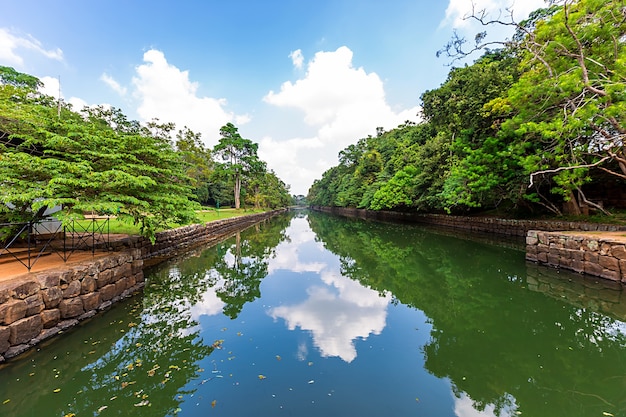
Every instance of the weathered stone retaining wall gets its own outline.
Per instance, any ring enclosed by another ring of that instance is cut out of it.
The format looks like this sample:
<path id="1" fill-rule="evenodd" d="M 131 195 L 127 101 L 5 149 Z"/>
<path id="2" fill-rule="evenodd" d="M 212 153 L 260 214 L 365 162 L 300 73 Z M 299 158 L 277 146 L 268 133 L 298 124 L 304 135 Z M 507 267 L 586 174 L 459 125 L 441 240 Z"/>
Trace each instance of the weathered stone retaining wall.
<path id="1" fill-rule="evenodd" d="M 113 254 L 98 253 L 91 261 L 72 265 L 68 264 L 61 268 L 26 274 L 0 284 L 0 362 L 16 356 L 105 309 L 109 308 L 112 304 L 140 290 L 144 285 L 143 267 L 154 264 L 195 247 L 216 242 L 252 225 L 285 211 L 285 209 L 269 212 L 211 222 L 204 225 L 191 225 L 159 233 L 153 246 L 149 240 L 142 237 L 133 237 L 112 243 Z"/>
<path id="2" fill-rule="evenodd" d="M 580 233 L 529 231 L 526 240 L 526 259 L 532 261 L 555 267 L 563 268 L 577 272 L 604 278 L 613 281 L 626 282 L 626 252 L 625 239 L 615 239 L 611 237 L 602 237 Z"/>
<path id="3" fill-rule="evenodd" d="M 617 231 L 626 230 L 626 226 L 621 226 L 606 224 L 559 221 L 526 220 L 506 219 L 490 217 L 458 216 L 434 214 L 407 213 L 388 211 L 375 211 L 362 209 L 333 207 L 316 207 L 313 210 L 334 214 L 365 219 L 380 220 L 401 221 L 447 227 L 474 232 L 487 233 L 495 233 L 503 235 L 524 237 L 529 230 L 557 231 L 568 230 L 591 231 Z"/>

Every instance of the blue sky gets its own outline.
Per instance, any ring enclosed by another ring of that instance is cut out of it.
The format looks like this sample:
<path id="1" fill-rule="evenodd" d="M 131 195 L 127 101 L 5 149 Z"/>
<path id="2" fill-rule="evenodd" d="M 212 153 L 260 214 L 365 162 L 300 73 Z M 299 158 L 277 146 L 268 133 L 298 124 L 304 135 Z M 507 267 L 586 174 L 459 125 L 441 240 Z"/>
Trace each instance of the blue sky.
<path id="1" fill-rule="evenodd" d="M 434 56 L 456 30 L 471 37 L 481 28 L 462 18 L 471 8 L 471 0 L 294 0 L 166 1 L 0 0 L 0 64 L 41 78 L 49 94 L 58 95 L 60 78 L 61 96 L 78 110 L 84 105 L 106 104 L 122 109 L 130 118 L 146 122 L 155 118 L 200 132 L 206 145 L 212 148 L 219 140 L 219 128 L 231 121 L 244 137 L 259 143 L 259 154 L 295 194 L 306 194 L 311 184 L 328 168 L 337 164 L 337 152 L 361 138 L 375 134 L 378 125 L 390 130 L 406 120 L 418 121 L 420 94 L 443 83 L 450 68 L 448 60 Z M 476 5 L 496 15 L 512 5 L 516 21 L 544 4 L 543 0 L 475 0 Z M 493 30 L 494 36 L 504 39 L 508 33 Z"/>

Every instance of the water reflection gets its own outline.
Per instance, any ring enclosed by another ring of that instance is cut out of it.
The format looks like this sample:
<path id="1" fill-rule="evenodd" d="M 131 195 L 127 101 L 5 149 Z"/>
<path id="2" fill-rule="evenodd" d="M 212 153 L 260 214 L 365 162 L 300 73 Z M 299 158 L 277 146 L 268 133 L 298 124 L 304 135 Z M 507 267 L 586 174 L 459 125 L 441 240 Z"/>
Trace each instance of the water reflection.
<path id="1" fill-rule="evenodd" d="M 163 416 L 324 415 L 428 415 L 448 417 L 561 416 L 626 416 L 626 343 L 625 306 L 621 287 L 610 288 L 528 264 L 515 246 L 502 247 L 443 234 L 415 226 L 384 224 L 314 214 L 279 217 L 250 229 L 214 247 L 196 251 L 149 272 L 145 294 L 119 306 L 39 351 L 0 367 L 0 415 L 20 416 L 111 415 Z"/>
<path id="2" fill-rule="evenodd" d="M 311 215 L 310 225 L 327 248 L 342 258 L 342 273 L 378 291 L 389 291 L 402 303 L 424 310 L 433 326 L 429 341 L 423 348 L 426 369 L 437 377 L 449 379 L 455 396 L 455 415 L 560 415 L 625 415 L 626 399 L 622 392 L 626 381 L 626 340 L 623 322 L 604 314 L 608 303 L 599 303 L 603 308 L 589 308 L 593 303 L 580 303 L 586 296 L 578 291 L 578 302 L 573 302 L 574 287 L 569 298 L 548 299 L 541 293 L 528 291 L 528 287 L 536 291 L 537 273 L 527 280 L 523 256 L 514 256 L 511 250 L 459 240 L 414 228 L 340 219 L 326 216 Z M 561 279 L 559 286 L 545 277 L 558 272 L 542 269 L 543 283 L 550 281 L 553 288 L 568 287 Z M 624 303 L 612 293 L 612 311 L 623 311 Z"/>

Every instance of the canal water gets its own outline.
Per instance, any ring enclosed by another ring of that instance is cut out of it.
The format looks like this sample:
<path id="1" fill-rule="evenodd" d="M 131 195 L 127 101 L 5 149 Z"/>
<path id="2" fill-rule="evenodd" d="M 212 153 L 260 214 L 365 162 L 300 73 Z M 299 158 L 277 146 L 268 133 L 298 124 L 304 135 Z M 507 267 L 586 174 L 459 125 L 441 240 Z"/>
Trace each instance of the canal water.
<path id="1" fill-rule="evenodd" d="M 621 288 L 599 281 L 526 263 L 519 242 L 490 241 L 412 225 L 387 224 L 302 212 L 281 216 L 253 227 L 215 246 L 197 251 L 148 271 L 145 291 L 27 354 L 0 366 L 0 416 L 386 416 L 491 417 L 626 416 L 626 307 Z"/>

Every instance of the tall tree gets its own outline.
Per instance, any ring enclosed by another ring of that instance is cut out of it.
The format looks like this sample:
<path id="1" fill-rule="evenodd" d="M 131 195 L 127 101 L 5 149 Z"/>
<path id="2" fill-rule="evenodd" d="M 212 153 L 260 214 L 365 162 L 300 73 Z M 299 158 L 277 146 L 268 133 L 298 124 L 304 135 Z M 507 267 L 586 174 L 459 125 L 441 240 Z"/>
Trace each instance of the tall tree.
<path id="1" fill-rule="evenodd" d="M 220 133 L 221 137 L 218 144 L 214 147 L 213 151 L 215 155 L 221 157 L 224 162 L 222 168 L 234 179 L 234 194 L 235 208 L 239 209 L 241 204 L 240 199 L 242 188 L 242 180 L 252 172 L 259 171 L 263 163 L 257 156 L 258 144 L 255 143 L 248 139 L 242 138 L 237 129 L 232 123 L 228 123 L 220 129 Z"/>

